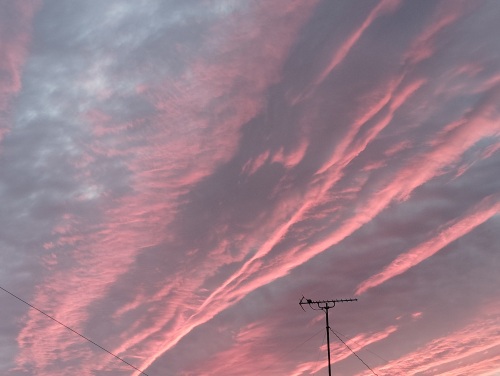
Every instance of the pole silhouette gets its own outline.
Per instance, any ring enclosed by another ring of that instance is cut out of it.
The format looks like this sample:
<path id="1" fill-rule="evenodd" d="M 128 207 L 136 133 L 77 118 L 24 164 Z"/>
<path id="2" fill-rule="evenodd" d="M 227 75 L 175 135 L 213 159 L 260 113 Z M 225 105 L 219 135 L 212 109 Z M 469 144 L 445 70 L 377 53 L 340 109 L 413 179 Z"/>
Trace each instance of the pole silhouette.
<path id="1" fill-rule="evenodd" d="M 336 303 L 345 302 L 353 302 L 358 300 L 356 299 L 346 299 L 326 300 L 322 300 L 314 301 L 310 299 L 307 299 L 303 296 L 300 301 L 299 304 L 304 311 L 303 305 L 308 305 L 311 309 L 316 310 L 321 310 L 325 312 L 326 318 L 327 347 L 328 351 L 328 375 L 331 376 L 331 366 L 330 343 L 330 336 L 329 331 L 330 333 L 329 318 L 329 309 L 335 307 Z"/>

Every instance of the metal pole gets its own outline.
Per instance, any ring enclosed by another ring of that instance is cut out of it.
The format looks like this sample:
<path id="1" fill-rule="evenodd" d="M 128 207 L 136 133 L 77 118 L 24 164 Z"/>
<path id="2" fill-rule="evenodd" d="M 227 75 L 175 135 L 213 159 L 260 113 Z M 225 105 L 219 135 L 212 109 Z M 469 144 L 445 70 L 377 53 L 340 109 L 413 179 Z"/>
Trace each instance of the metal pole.
<path id="1" fill-rule="evenodd" d="M 326 320 L 327 341 L 328 357 L 328 370 L 329 376 L 331 376 L 331 365 L 330 346 L 330 337 L 329 330 L 330 332 L 329 321 L 329 308 L 331 308 L 327 305 L 325 308 Z"/>
<path id="2" fill-rule="evenodd" d="M 327 337 L 328 359 L 328 366 L 329 376 L 331 376 L 331 366 L 330 343 L 330 333 L 329 318 L 328 309 L 335 307 L 335 303 L 346 302 L 354 302 L 358 299 L 346 299 L 324 300 L 320 300 L 314 301 L 310 299 L 307 299 L 303 296 L 299 302 L 300 307 L 305 311 L 302 305 L 308 305 L 311 309 L 316 310 L 323 310 L 326 315 L 326 325 Z"/>

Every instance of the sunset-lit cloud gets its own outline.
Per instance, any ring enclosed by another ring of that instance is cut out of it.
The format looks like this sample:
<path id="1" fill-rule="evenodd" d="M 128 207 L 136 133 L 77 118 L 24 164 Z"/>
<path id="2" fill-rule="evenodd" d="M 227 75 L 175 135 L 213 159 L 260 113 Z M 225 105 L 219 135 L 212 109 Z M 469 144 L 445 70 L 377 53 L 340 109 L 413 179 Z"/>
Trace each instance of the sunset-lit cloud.
<path id="1" fill-rule="evenodd" d="M 326 371 L 326 349 L 323 312 L 301 311 L 299 297 L 326 299 L 357 297 L 359 301 L 330 310 L 332 327 L 348 334 L 343 340 L 381 374 L 493 374 L 498 368 L 497 324 L 491 286 L 499 284 L 497 254 L 499 216 L 500 110 L 500 70 L 495 3 L 382 1 L 345 3 L 325 1 L 154 1 L 135 3 L 121 0 L 73 2 L 53 1 L 0 4 L 0 83 L 0 201 L 1 286 L 150 375 L 314 375 Z M 136 370 L 9 295 L 0 295 L 5 318 L 0 325 L 0 373 L 16 376 L 111 375 L 140 375 Z M 363 374 L 364 365 L 332 335 L 332 365 L 345 376 Z"/>
<path id="2" fill-rule="evenodd" d="M 498 365 L 498 354 L 500 342 L 498 335 L 499 326 L 498 315 L 494 314 L 484 318 L 479 322 L 475 322 L 445 337 L 437 338 L 419 349 L 376 370 L 381 373 L 415 373 L 440 375 L 445 374 L 459 374 L 467 369 L 471 373 L 493 371 Z M 484 356 L 491 357 L 491 363 L 487 366 L 484 361 Z M 372 374 L 366 371 L 363 375 Z"/>
<path id="3" fill-rule="evenodd" d="M 39 1 L 35 0 L 31 0 L 23 3 L 8 3 L 2 4 L 2 15 L 0 16 L 1 24 L 0 29 L 2 45 L 0 53 L 0 142 L 2 141 L 6 133 L 10 128 L 10 121 L 12 114 L 12 104 L 22 87 L 21 77 L 26 57 L 30 48 L 32 28 L 33 16 L 39 5 Z"/>
<path id="4" fill-rule="evenodd" d="M 399 255 L 396 259 L 381 272 L 371 277 L 367 280 L 360 284 L 356 292 L 358 295 L 404 272 L 428 258 L 455 240 L 465 235 L 472 230 L 492 217 L 500 212 L 500 203 L 497 197 L 488 196 L 484 199 L 468 214 L 454 223 L 448 225 L 440 231 L 434 237 L 403 254 Z"/>

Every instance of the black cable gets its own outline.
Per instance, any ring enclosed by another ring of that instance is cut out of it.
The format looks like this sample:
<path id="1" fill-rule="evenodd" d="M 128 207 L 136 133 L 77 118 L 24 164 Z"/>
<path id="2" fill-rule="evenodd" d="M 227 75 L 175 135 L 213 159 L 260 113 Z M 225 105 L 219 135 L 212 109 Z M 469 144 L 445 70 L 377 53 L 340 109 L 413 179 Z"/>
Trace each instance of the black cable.
<path id="1" fill-rule="evenodd" d="M 143 375 L 148 376 L 147 374 L 133 365 L 111 352 L 106 349 L 90 339 L 81 334 L 75 330 L 64 324 L 48 314 L 29 303 L 12 293 L 4 288 L 0 286 L 0 289 L 4 291 L 37 311 L 41 313 L 52 320 L 69 330 L 93 344 L 103 350 L 117 359 L 143 374 Z"/>
<path id="2" fill-rule="evenodd" d="M 310 340 L 320 333 L 320 332 L 324 330 L 322 329 L 320 330 L 304 341 L 293 348 L 283 355 L 287 355 L 296 350 Z"/>
<path id="3" fill-rule="evenodd" d="M 324 330 L 322 329 L 320 330 L 308 338 L 304 341 L 297 345 L 295 347 L 283 354 L 283 356 L 285 356 L 291 353 L 296 350 Z M 261 372 L 265 371 L 269 369 L 275 365 L 271 365 L 261 370 Z"/>
<path id="4" fill-rule="evenodd" d="M 389 361 L 376 353 L 368 349 L 364 349 L 364 351 L 366 351 L 377 357 L 382 360 L 386 363 L 389 363 Z M 350 337 L 342 333 L 337 330 L 332 329 L 332 331 L 337 333 L 346 338 L 350 340 L 356 344 L 360 345 L 359 343 L 355 341 Z"/>
<path id="5" fill-rule="evenodd" d="M 375 376 L 379 376 L 373 371 L 373 369 L 368 366 L 351 348 L 337 335 L 337 333 L 330 328 L 330 329 L 335 336 L 353 353 Z"/>
<path id="6" fill-rule="evenodd" d="M 324 354 L 321 353 L 321 347 L 324 345 L 326 337 L 327 337 L 327 334 L 325 330 L 323 337 L 321 345 L 319 349 L 320 349 L 319 354 L 318 354 L 316 362 L 319 362 L 320 357 Z M 324 330 L 322 329 L 321 329 L 322 331 Z"/>

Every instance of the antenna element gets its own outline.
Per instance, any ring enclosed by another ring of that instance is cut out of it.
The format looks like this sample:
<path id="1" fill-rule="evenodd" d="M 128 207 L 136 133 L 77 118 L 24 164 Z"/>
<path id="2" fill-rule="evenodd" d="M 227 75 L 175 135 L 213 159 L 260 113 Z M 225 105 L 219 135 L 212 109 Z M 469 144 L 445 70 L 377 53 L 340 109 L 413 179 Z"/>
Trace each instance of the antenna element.
<path id="1" fill-rule="evenodd" d="M 328 349 L 328 366 L 329 376 L 331 376 L 331 368 L 330 345 L 330 339 L 329 332 L 330 334 L 329 317 L 329 309 L 335 307 L 336 303 L 347 302 L 354 302 L 358 299 L 346 299 L 324 300 L 320 300 L 314 301 L 310 299 L 307 299 L 303 296 L 299 302 L 300 307 L 305 311 L 303 305 L 308 305 L 311 309 L 316 310 L 321 310 L 325 312 L 326 318 L 327 345 Z"/>

